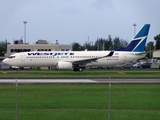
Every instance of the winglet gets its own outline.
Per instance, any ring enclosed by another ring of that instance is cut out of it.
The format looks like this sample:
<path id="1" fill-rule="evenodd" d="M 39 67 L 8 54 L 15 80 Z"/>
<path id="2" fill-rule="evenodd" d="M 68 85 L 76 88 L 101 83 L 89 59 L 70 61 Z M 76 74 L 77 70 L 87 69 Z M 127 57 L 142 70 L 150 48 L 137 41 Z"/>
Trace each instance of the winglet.
<path id="1" fill-rule="evenodd" d="M 114 54 L 114 50 L 112 50 L 109 54 L 104 57 L 110 57 Z"/>

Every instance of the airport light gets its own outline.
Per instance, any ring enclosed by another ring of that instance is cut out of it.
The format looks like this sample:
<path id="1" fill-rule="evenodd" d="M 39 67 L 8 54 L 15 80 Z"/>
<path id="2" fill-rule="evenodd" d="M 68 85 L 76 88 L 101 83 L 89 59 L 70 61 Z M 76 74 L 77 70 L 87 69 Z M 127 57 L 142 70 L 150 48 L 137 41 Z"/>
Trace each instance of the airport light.
<path id="1" fill-rule="evenodd" d="M 24 42 L 26 45 L 26 25 L 27 21 L 23 21 L 24 25 Z"/>
<path id="2" fill-rule="evenodd" d="M 134 28 L 134 37 L 136 33 L 136 28 L 137 24 L 135 23 L 133 24 Z"/>

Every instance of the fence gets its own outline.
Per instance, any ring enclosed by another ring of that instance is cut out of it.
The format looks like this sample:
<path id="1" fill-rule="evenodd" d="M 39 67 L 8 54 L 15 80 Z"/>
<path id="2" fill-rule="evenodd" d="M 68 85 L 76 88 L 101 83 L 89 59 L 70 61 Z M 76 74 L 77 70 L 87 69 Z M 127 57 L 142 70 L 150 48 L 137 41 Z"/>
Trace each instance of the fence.
<path id="1" fill-rule="evenodd" d="M 3 120 L 48 120 L 109 120 L 144 120 L 159 120 L 160 116 L 160 84 L 101 84 L 96 83 L 92 84 L 16 84 L 18 85 L 12 84 L 0 84 L 0 119 Z"/>

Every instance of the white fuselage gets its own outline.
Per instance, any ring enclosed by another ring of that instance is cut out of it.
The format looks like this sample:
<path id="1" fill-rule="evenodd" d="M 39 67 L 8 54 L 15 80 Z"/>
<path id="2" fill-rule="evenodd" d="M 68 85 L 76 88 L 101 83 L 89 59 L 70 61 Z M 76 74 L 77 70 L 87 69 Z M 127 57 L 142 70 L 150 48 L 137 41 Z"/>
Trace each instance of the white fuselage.
<path id="1" fill-rule="evenodd" d="M 15 58 L 7 58 L 3 61 L 8 63 L 7 64 L 14 66 L 23 67 L 54 67 L 59 62 L 70 62 L 72 63 L 76 61 L 81 61 L 82 59 L 82 63 L 80 64 L 83 64 L 83 60 L 87 60 L 88 59 L 102 57 L 110 53 L 110 51 L 54 51 L 44 52 L 36 51 L 38 52 L 32 51 L 34 52 L 25 52 L 13 54 L 12 56 L 15 56 Z M 115 51 L 113 55 L 110 57 L 108 57 L 100 58 L 94 61 L 91 61 L 87 63 L 85 63 L 85 65 L 92 66 L 107 66 L 121 64 L 139 59 L 145 57 L 145 54 L 137 55 L 137 52 L 129 52 L 119 51 Z"/>

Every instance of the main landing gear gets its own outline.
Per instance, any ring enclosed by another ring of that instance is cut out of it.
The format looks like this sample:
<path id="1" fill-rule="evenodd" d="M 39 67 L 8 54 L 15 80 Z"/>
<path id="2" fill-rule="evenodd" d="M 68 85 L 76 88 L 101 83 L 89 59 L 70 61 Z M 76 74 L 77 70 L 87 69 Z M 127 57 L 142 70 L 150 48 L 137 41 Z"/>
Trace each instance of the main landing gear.
<path id="1" fill-rule="evenodd" d="M 73 68 L 73 71 L 77 72 L 76 71 L 82 72 L 83 70 L 81 67 L 77 66 Z"/>

